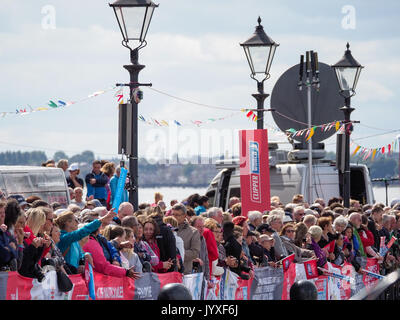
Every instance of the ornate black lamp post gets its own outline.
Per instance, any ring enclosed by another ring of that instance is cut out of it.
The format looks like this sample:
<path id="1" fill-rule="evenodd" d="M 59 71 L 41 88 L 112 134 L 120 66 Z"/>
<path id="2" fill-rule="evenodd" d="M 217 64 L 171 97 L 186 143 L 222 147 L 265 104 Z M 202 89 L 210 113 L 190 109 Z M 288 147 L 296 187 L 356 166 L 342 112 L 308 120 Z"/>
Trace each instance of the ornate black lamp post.
<path id="1" fill-rule="evenodd" d="M 345 120 L 344 119 L 345 130 L 345 164 L 342 184 L 343 188 L 343 194 L 344 206 L 348 208 L 350 205 L 350 137 L 351 131 L 348 125 L 350 122 L 350 115 L 355 109 L 350 106 L 351 97 L 355 95 L 355 91 L 360 74 L 363 66 L 354 59 L 349 49 L 350 45 L 347 43 L 347 48 L 342 59 L 335 64 L 331 66 L 334 70 L 337 78 L 340 89 L 340 93 L 345 99 L 345 106 L 340 109 L 344 112 Z"/>
<path id="2" fill-rule="evenodd" d="M 139 50 L 148 44 L 145 40 L 154 10 L 158 5 L 154 4 L 151 0 L 118 0 L 113 3 L 109 4 L 113 9 L 123 37 L 122 45 L 130 50 L 131 65 L 123 65 L 130 75 L 130 84 L 122 84 L 130 87 L 130 100 L 128 107 L 132 109 L 128 113 L 131 117 L 131 128 L 128 128 L 130 134 L 129 143 L 127 143 L 126 148 L 123 153 L 129 157 L 129 173 L 130 179 L 129 200 L 137 211 L 138 207 L 138 100 L 134 98 L 133 94 L 136 89 L 144 85 L 151 86 L 151 84 L 139 84 L 138 79 L 139 73 L 145 66 L 138 63 L 138 54 Z"/>
<path id="3" fill-rule="evenodd" d="M 251 71 L 251 78 L 257 81 L 257 85 L 258 93 L 252 95 L 257 101 L 257 129 L 263 129 L 264 100 L 270 95 L 264 93 L 264 81 L 270 78 L 269 71 L 273 60 L 276 49 L 279 45 L 279 44 L 275 42 L 264 32 L 264 28 L 261 24 L 261 19 L 259 16 L 258 21 L 258 25 L 253 35 L 246 41 L 240 44 L 244 49 Z"/>

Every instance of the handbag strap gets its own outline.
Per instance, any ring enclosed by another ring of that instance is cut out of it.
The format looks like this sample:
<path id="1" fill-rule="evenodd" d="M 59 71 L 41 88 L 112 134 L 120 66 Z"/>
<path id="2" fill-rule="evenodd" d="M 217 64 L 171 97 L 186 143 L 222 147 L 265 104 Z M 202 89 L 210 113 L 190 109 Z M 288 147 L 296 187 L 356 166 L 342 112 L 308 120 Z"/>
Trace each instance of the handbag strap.
<path id="1" fill-rule="evenodd" d="M 62 254 L 64 258 L 65 258 L 65 257 L 69 251 L 71 246 L 69 246 Z"/>

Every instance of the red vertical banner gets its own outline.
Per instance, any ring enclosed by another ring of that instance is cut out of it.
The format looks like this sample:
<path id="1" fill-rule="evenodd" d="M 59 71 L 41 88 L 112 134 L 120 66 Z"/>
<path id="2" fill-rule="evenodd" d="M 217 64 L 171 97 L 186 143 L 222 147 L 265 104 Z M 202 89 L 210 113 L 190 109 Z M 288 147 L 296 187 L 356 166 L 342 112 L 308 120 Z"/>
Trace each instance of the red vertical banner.
<path id="1" fill-rule="evenodd" d="M 284 276 L 282 294 L 282 300 L 290 300 L 290 289 L 293 284 L 294 284 L 296 277 L 296 265 L 295 263 L 291 263 L 289 266 L 289 268 L 284 272 Z"/>
<path id="2" fill-rule="evenodd" d="M 239 130 L 240 176 L 242 215 L 247 216 L 248 211 L 256 210 L 262 212 L 266 210 L 270 210 L 270 187 L 269 164 L 268 137 L 267 129 L 259 129 L 255 130 Z"/>
<path id="3" fill-rule="evenodd" d="M 367 258 L 367 263 L 365 267 L 365 270 L 378 274 L 379 274 L 380 270 L 378 261 L 376 260 L 378 259 L 371 258 Z M 368 289 L 372 289 L 373 288 L 378 284 L 379 280 L 379 279 L 376 278 L 367 274 L 364 274 L 362 280 L 364 284 Z"/>

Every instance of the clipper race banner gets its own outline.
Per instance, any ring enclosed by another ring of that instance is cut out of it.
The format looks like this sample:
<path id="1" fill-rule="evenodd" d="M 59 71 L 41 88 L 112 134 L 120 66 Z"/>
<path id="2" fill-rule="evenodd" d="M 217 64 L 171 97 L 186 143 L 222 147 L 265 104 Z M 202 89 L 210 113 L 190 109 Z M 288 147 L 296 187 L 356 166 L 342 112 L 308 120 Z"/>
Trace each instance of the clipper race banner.
<path id="1" fill-rule="evenodd" d="M 266 210 L 270 210 L 270 187 L 269 164 L 268 139 L 268 134 L 266 129 L 259 129 L 255 130 L 239 130 L 240 176 L 242 212 L 242 216 L 247 216 L 248 211 L 256 210 L 263 213 Z"/>
<path id="2" fill-rule="evenodd" d="M 295 281 L 307 279 L 306 266 L 302 263 L 291 263 L 285 273 L 282 268 L 263 267 L 255 269 L 255 278 L 247 280 L 243 280 L 227 268 L 221 277 L 211 277 L 212 287 L 205 286 L 204 295 L 201 288 L 204 284 L 203 272 L 184 276 L 177 272 L 159 274 L 155 273 L 143 273 L 141 278 L 134 280 L 126 277 L 122 278 L 108 276 L 94 272 L 91 276 L 95 293 L 90 294 L 97 300 L 156 300 L 162 287 L 169 283 L 183 283 L 189 290 L 195 300 L 289 300 L 291 287 Z M 72 291 L 66 293 L 60 292 L 57 285 L 57 276 L 55 271 L 49 271 L 42 282 L 38 282 L 37 279 L 23 277 L 16 272 L 0 272 L 0 300 L 89 300 L 90 293 L 85 277 L 81 275 L 69 275 L 73 285 Z M 375 259 L 367 259 L 363 263 L 369 274 L 364 277 L 356 273 L 352 265 L 347 263 L 339 267 L 328 262 L 324 269 L 324 274 L 311 279 L 318 288 L 318 300 L 346 300 L 365 287 L 372 288 L 381 280 L 377 276 L 384 277 L 372 271 L 379 272 L 379 267 Z"/>

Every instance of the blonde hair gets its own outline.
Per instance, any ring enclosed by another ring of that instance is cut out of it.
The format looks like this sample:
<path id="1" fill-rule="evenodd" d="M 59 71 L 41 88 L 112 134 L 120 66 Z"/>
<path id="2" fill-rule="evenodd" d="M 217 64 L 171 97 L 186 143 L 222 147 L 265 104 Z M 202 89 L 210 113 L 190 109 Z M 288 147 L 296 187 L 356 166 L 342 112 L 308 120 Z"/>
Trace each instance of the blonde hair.
<path id="1" fill-rule="evenodd" d="M 146 214 L 140 214 L 142 215 L 138 215 L 137 218 L 139 223 L 143 226 L 148 217 L 147 216 Z"/>
<path id="2" fill-rule="evenodd" d="M 120 251 L 128 253 L 127 254 L 129 260 L 135 253 L 133 248 L 124 248 Z M 135 237 L 133 229 L 132 229 L 128 227 L 123 227 L 124 230 L 126 235 L 126 239 L 128 239 L 129 235 L 133 234 L 134 238 Z"/>
<path id="3" fill-rule="evenodd" d="M 163 200 L 163 196 L 160 192 L 156 192 L 154 195 L 155 201 L 155 203 L 158 203 L 159 200 Z"/>
<path id="4" fill-rule="evenodd" d="M 59 168 L 62 168 L 62 166 L 67 165 L 68 165 L 68 160 L 66 159 L 60 159 L 57 164 L 58 169 Z"/>
<path id="5" fill-rule="evenodd" d="M 42 207 L 37 207 L 39 208 L 32 208 L 27 211 L 29 211 L 27 219 L 26 224 L 32 231 L 34 234 L 36 236 L 40 230 L 40 229 L 46 222 L 46 214 Z"/>
<path id="6" fill-rule="evenodd" d="M 163 218 L 163 222 L 166 224 L 170 224 L 171 226 L 175 228 L 178 227 L 178 222 L 175 217 L 171 216 L 168 216 Z"/>
<path id="7" fill-rule="evenodd" d="M 109 224 L 111 225 L 107 225 L 101 232 L 101 234 L 109 241 L 113 239 L 110 239 L 110 236 L 111 230 L 113 227 L 113 225 Z"/>
<path id="8" fill-rule="evenodd" d="M 204 223 L 204 227 L 212 231 L 214 231 L 218 228 L 218 224 L 216 220 L 212 218 L 207 218 Z"/>
<path id="9" fill-rule="evenodd" d="M 62 230 L 64 230 L 67 221 L 74 219 L 75 219 L 75 215 L 74 212 L 68 210 L 63 212 L 54 220 L 55 224 Z"/>
<path id="10" fill-rule="evenodd" d="M 112 162 L 107 162 L 102 166 L 101 171 L 109 177 L 111 177 L 115 172 L 115 164 Z"/>

